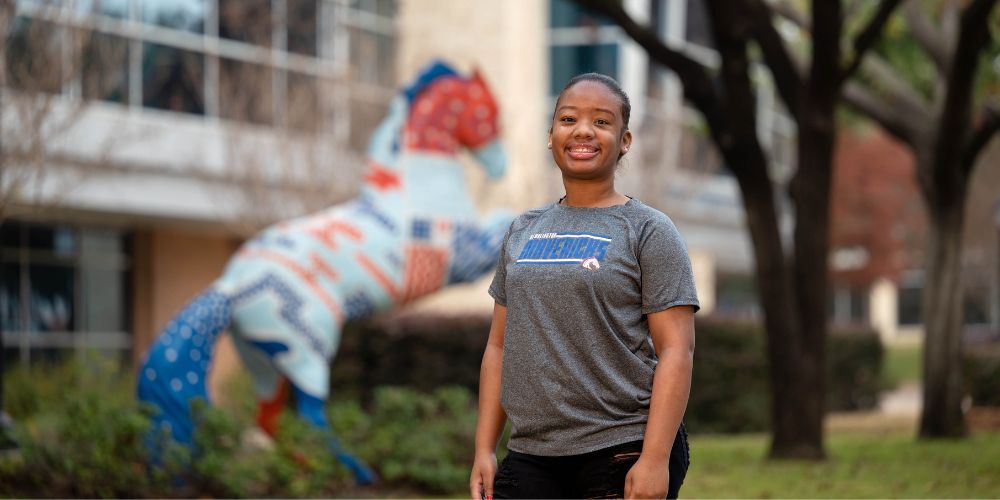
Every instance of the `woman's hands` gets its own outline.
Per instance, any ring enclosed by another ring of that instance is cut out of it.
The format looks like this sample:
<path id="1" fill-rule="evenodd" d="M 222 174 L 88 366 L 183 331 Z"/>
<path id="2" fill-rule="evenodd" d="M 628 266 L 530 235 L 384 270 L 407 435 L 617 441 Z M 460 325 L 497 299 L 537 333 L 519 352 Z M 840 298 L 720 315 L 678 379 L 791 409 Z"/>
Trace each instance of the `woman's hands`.
<path id="1" fill-rule="evenodd" d="M 497 460 L 494 452 L 477 452 L 475 457 L 470 479 L 470 492 L 472 500 L 492 500 L 493 492 L 493 484 L 497 469 Z"/>
<path id="2" fill-rule="evenodd" d="M 665 498 L 668 492 L 669 480 L 669 458 L 653 458 L 646 455 L 641 455 L 626 475 L 624 493 L 625 499 L 634 499 Z"/>

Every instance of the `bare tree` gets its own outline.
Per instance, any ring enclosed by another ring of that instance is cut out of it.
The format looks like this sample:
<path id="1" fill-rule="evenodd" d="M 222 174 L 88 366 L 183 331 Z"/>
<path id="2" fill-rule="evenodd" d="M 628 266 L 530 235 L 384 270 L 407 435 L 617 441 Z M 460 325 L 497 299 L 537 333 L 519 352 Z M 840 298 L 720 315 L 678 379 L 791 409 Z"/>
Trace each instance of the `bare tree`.
<path id="1" fill-rule="evenodd" d="M 801 72 L 776 26 L 772 6 L 762 0 L 706 0 L 721 65 L 716 71 L 667 46 L 653 30 L 636 22 L 617 0 L 576 0 L 613 20 L 648 53 L 651 59 L 673 71 L 683 86 L 685 98 L 702 113 L 715 143 L 740 187 L 756 262 L 756 280 L 765 320 L 772 392 L 772 458 L 822 458 L 824 454 L 822 424 L 824 412 L 829 232 L 829 213 L 833 147 L 836 130 L 834 112 L 843 87 L 877 39 L 899 0 L 883 0 L 851 42 L 852 50 L 844 54 L 845 13 L 839 1 L 817 0 L 810 3 L 814 29 L 811 41 L 811 56 L 806 73 Z M 754 87 L 749 76 L 752 44 L 760 50 L 784 104 L 798 128 L 798 169 L 787 186 L 778 186 L 768 168 L 767 156 L 758 139 Z M 782 246 L 776 188 L 787 188 L 796 220 L 791 245 Z"/>
<path id="2" fill-rule="evenodd" d="M 38 211 L 58 203 L 73 185 L 80 181 L 86 169 L 65 169 L 66 152 L 61 148 L 74 128 L 79 125 L 93 102 L 108 99 L 125 100 L 125 64 L 127 45 L 121 40 L 73 25 L 70 20 L 74 13 L 55 2 L 32 7 L 32 15 L 21 15 L 15 2 L 0 2 L 0 221 L 5 219 L 13 203 Z M 97 146 L 101 158 L 109 156 L 114 137 Z M 119 71 L 108 71 L 109 67 L 118 67 Z"/>
<path id="3" fill-rule="evenodd" d="M 272 69 L 250 64 L 223 61 L 220 70 L 220 115 L 225 118 L 224 135 L 227 173 L 236 187 L 235 212 L 230 215 L 238 233 L 248 236 L 279 220 L 319 210 L 356 195 L 365 167 L 363 156 L 344 140 L 336 140 L 324 116 L 325 108 L 320 96 L 330 96 L 344 83 L 305 75 L 289 75 L 281 108 L 275 106 Z M 373 117 L 352 117 L 350 127 L 369 130 L 374 129 Z M 347 114 L 338 109 L 338 115 Z"/>

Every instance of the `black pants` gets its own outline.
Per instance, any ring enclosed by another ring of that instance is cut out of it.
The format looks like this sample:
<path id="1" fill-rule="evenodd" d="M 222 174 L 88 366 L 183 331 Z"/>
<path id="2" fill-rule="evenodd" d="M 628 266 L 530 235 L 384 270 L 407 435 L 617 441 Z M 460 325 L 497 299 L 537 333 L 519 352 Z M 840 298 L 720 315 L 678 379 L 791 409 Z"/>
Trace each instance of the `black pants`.
<path id="1" fill-rule="evenodd" d="M 625 477 L 639 457 L 643 442 L 635 441 L 579 455 L 551 457 L 531 455 L 510 451 L 499 467 L 494 483 L 494 497 L 498 499 L 513 498 L 623 498 Z M 677 498 L 690 462 L 686 430 L 682 424 L 675 439 L 669 458 L 669 481 L 667 498 Z"/>

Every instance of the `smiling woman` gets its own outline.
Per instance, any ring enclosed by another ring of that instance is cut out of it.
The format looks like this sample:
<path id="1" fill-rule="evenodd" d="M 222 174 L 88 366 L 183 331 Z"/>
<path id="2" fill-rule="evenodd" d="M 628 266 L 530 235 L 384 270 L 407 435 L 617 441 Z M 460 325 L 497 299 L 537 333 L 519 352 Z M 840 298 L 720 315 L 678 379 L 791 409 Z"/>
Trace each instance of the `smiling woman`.
<path id="1" fill-rule="evenodd" d="M 686 434 L 681 421 L 689 394 L 694 343 L 693 316 L 698 307 L 690 261 L 683 240 L 668 217 L 615 189 L 615 168 L 632 144 L 629 99 L 613 78 L 590 72 L 569 80 L 556 101 L 548 137 L 552 157 L 561 172 L 566 195 L 558 201 L 519 216 L 506 232 L 496 274 L 489 291 L 496 302 L 488 345 L 482 361 L 475 461 L 470 480 L 471 498 L 676 497 L 689 464 Z M 509 417 L 512 424 L 508 455 L 498 469 L 494 452 L 500 431 Z"/>

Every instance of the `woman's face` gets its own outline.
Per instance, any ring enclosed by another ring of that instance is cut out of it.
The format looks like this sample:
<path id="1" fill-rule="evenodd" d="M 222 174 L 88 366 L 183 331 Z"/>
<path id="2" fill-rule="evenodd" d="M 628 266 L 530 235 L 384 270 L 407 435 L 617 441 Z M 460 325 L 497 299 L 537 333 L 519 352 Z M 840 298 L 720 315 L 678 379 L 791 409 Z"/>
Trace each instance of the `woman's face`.
<path id="1" fill-rule="evenodd" d="M 624 126 L 620 100 L 612 91 L 599 82 L 584 80 L 565 90 L 557 102 L 549 137 L 553 158 L 565 177 L 583 180 L 604 179 L 613 176 L 620 153 L 626 152 L 632 140 L 630 131 L 621 132 Z"/>

